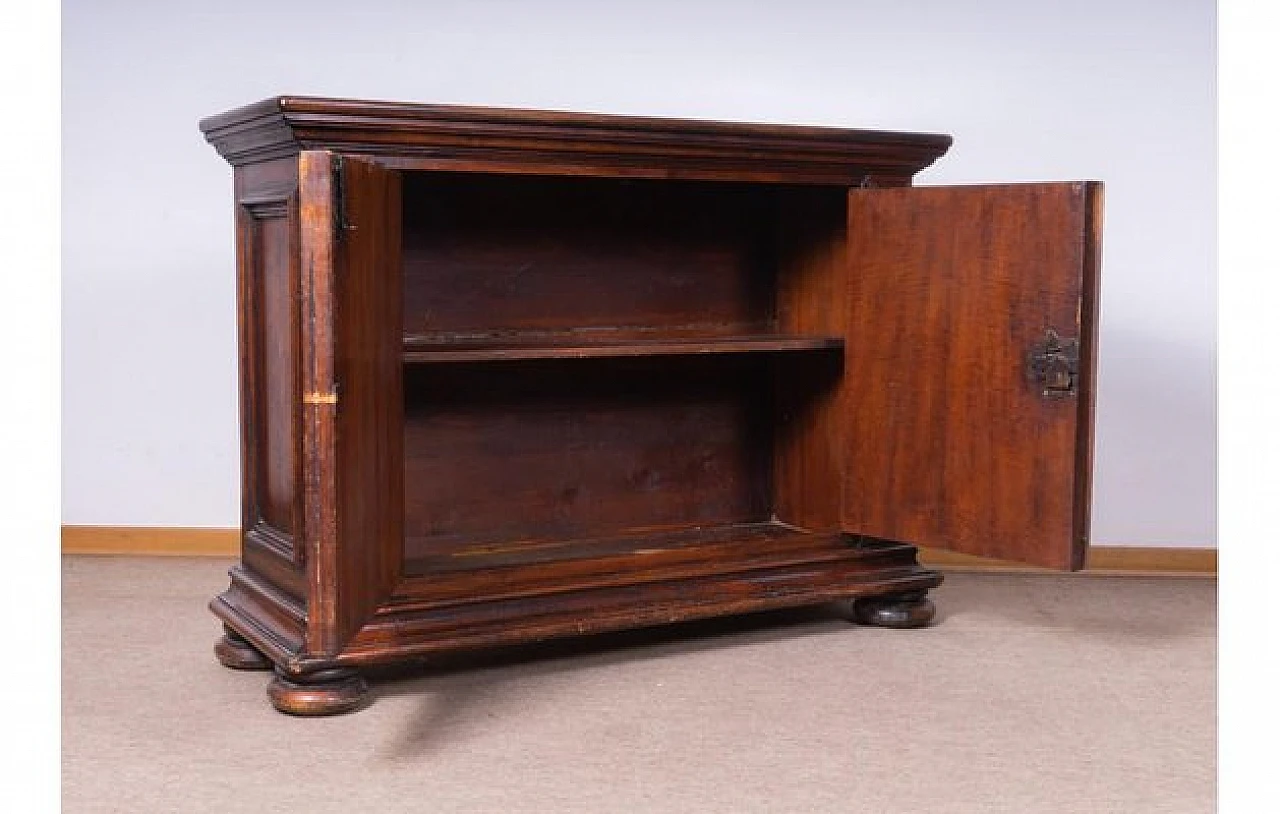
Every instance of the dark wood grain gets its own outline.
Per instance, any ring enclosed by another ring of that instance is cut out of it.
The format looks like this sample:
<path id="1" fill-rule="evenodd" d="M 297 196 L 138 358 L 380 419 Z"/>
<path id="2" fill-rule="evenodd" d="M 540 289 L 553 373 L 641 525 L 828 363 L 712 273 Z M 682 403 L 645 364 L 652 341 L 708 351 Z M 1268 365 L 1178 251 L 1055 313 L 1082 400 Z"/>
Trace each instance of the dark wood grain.
<path id="1" fill-rule="evenodd" d="M 290 205 L 283 201 L 277 214 L 256 214 L 260 209 L 249 207 L 257 288 L 255 299 L 259 304 L 255 318 L 261 352 L 257 373 L 261 386 L 258 410 L 263 469 L 258 480 L 261 519 L 288 534 L 293 534 L 297 526 L 298 470 L 297 431 L 299 404 L 299 380 L 296 356 L 299 321 L 295 297 L 297 269 L 291 251 L 296 225 L 288 215 Z"/>
<path id="2" fill-rule="evenodd" d="M 1082 249 L 1081 298 L 1077 320 L 1079 335 L 1079 392 L 1077 398 L 1073 533 L 1074 547 L 1071 568 L 1076 571 L 1084 568 L 1088 559 L 1093 491 L 1093 465 L 1099 329 L 1099 299 L 1101 280 L 1102 239 L 1104 208 L 1104 184 L 1095 182 L 1086 184 L 1084 205 L 1085 232 Z"/>
<path id="3" fill-rule="evenodd" d="M 917 564 L 915 543 L 1062 567 L 1079 566 L 1087 538 L 1101 190 L 1093 184 L 935 190 L 906 188 L 951 142 L 946 136 L 278 96 L 201 122 L 207 139 L 236 167 L 244 554 L 210 608 L 227 629 L 215 652 L 229 666 L 276 667 L 268 695 L 282 712 L 329 715 L 361 706 L 368 690 L 357 670 L 453 651 L 853 598 L 861 621 L 897 627 L 926 624 L 940 575 Z M 1081 340 L 1078 393 L 1050 398 L 1027 378 L 1026 351 L 1050 327 Z"/>
<path id="4" fill-rule="evenodd" d="M 575 331 L 559 334 L 542 334 L 536 337 L 526 335 L 475 340 L 451 338 L 406 338 L 403 358 L 406 363 L 433 363 L 446 362 L 675 356 L 747 353 L 834 350 L 843 349 L 844 339 L 838 336 L 807 336 L 772 334 L 670 337 L 658 339 L 651 333 L 622 338 L 617 336 L 599 337 Z"/>
<path id="5" fill-rule="evenodd" d="M 967 553 L 1066 569 L 1081 569 L 1088 537 L 1078 502 L 1087 492 L 1080 447 L 1093 396 L 1093 358 L 1083 359 L 1076 396 L 1049 398 L 1026 375 L 1027 353 L 1052 328 L 1065 337 L 1091 337 L 1095 331 L 1092 288 L 1096 283 L 1095 207 L 1098 185 L 1080 183 L 850 191 L 850 344 L 858 352 L 846 354 L 846 376 L 856 383 L 849 396 L 849 476 L 844 489 L 844 522 L 848 531 Z"/>
<path id="6" fill-rule="evenodd" d="M 931 589 L 942 583 L 942 575 L 915 566 L 912 548 L 900 546 L 894 557 L 862 560 L 847 558 L 659 581 L 640 581 L 630 584 L 476 603 L 430 611 L 415 609 L 399 612 L 393 605 L 364 628 L 333 663 L 355 667 L 385 663 L 436 653 L 665 624 L 717 616 L 817 604 L 848 598 Z"/>
<path id="7" fill-rule="evenodd" d="M 560 593 L 749 571 L 760 571 L 799 564 L 854 559 L 866 566 L 899 564 L 913 554 L 913 548 L 903 545 L 865 546 L 841 533 L 813 533 L 773 520 L 769 521 L 667 529 L 642 529 L 605 538 L 546 541 L 539 546 L 484 543 L 473 539 L 451 541 L 452 547 L 436 544 L 427 556 L 406 562 L 407 578 L 397 586 L 396 594 L 382 612 L 428 611 L 453 605 Z"/>
<path id="8" fill-rule="evenodd" d="M 309 309 L 306 317 L 309 358 L 302 402 L 312 434 L 306 446 L 312 455 L 307 474 L 311 505 L 309 534 L 317 556 L 310 573 L 314 592 L 310 646 L 322 652 L 337 652 L 390 591 L 399 575 L 403 516 L 400 327 L 400 187 L 398 175 L 369 162 L 318 151 L 302 155 L 304 296 Z"/>
<path id="9" fill-rule="evenodd" d="M 762 181 L 856 185 L 867 175 L 909 177 L 942 156 L 951 143 L 950 136 L 786 125 L 752 124 L 544 111 L 279 96 L 205 119 L 199 124 L 206 137 L 231 164 L 240 165 L 293 155 L 304 149 L 324 149 L 377 156 L 401 168 L 495 172 Z"/>
<path id="10" fill-rule="evenodd" d="M 301 323 L 296 294 L 299 278 L 299 205 L 296 161 L 278 160 L 237 168 L 234 181 L 237 255 L 237 286 L 240 378 L 241 466 L 243 559 L 296 598 L 306 594 L 302 568 L 304 550 L 298 543 L 302 521 L 300 402 Z"/>
<path id="11" fill-rule="evenodd" d="M 416 367 L 406 379 L 405 454 L 405 532 L 411 559 L 429 554 L 432 539 L 470 537 L 490 543 L 525 540 L 534 546 L 545 540 L 590 538 L 631 529 L 720 524 L 769 518 L 769 422 L 767 389 L 761 386 L 758 360 L 733 356 L 716 358 L 616 359 Z"/>
<path id="12" fill-rule="evenodd" d="M 604 333 L 699 326 L 707 333 L 742 333 L 770 323 L 773 312 L 773 267 L 769 229 L 773 198 L 768 187 L 732 184 L 483 176 L 449 173 L 405 173 L 404 326 L 409 336 L 466 335 L 479 337 L 572 329 Z"/>
<path id="13" fill-rule="evenodd" d="M 774 392 L 775 512 L 781 520 L 813 530 L 832 531 L 840 529 L 841 486 L 847 449 L 843 435 L 845 425 L 843 359 L 830 354 L 776 360 L 771 371 Z M 778 267 L 776 303 L 778 331 L 786 333 L 845 336 L 849 314 L 846 299 L 848 272 L 846 230 L 847 195 L 844 189 L 792 188 L 779 193 L 774 229 Z M 857 348 L 845 347 L 845 353 L 857 353 Z"/>
<path id="14" fill-rule="evenodd" d="M 308 584 L 307 620 L 304 645 L 309 653 L 330 653 L 339 648 L 338 633 L 342 621 L 337 599 L 337 584 L 340 575 L 338 529 L 339 502 L 336 485 L 338 474 L 337 437 L 337 350 L 335 346 L 335 268 L 338 238 L 335 210 L 339 190 L 334 171 L 334 155 L 324 151 L 305 151 L 299 155 L 301 277 L 299 287 L 303 326 L 301 355 L 303 416 L 300 433 L 303 451 L 304 534 Z"/>
<path id="15" fill-rule="evenodd" d="M 773 361 L 775 413 L 774 512 L 781 520 L 813 530 L 830 531 L 842 529 L 841 504 L 849 447 L 846 437 L 848 421 L 846 406 L 850 388 L 869 385 L 844 376 L 843 359 L 830 355 L 778 357 Z M 779 333 L 847 336 L 851 314 L 848 301 L 850 270 L 847 225 L 847 190 L 816 187 L 787 187 L 775 193 L 775 252 L 777 265 L 776 323 Z M 885 187 L 910 185 L 910 176 L 873 175 L 863 181 L 868 186 Z M 859 354 L 857 347 L 846 347 L 846 354 Z"/>
<path id="16" fill-rule="evenodd" d="M 308 657 L 304 642 L 308 616 L 305 601 L 282 589 L 251 566 L 247 560 L 229 569 L 230 585 L 227 590 L 212 599 L 209 605 L 211 612 L 224 623 L 224 627 L 232 630 L 276 665 L 295 665 Z"/>
<path id="17" fill-rule="evenodd" d="M 597 568 L 602 560 L 636 565 L 639 559 L 664 560 L 672 555 L 689 554 L 705 559 L 704 551 L 735 547 L 755 553 L 811 547 L 814 543 L 811 533 L 774 521 L 762 521 L 671 527 L 645 527 L 598 538 L 556 538 L 490 541 L 472 536 L 438 538 L 422 546 L 422 554 L 406 563 L 406 573 L 438 579 L 447 574 L 467 571 L 501 569 L 511 578 L 518 578 L 518 571 L 529 571 L 529 566 L 555 564 L 561 573 L 568 560 L 588 560 Z M 410 551 L 416 548 L 410 540 Z"/>
<path id="18" fill-rule="evenodd" d="M 292 556 L 292 540 L 300 525 L 301 493 L 299 486 L 299 400 L 300 372 L 298 363 L 300 318 L 294 293 L 298 283 L 297 242 L 298 223 L 296 187 L 240 192 L 237 211 L 237 231 L 244 272 L 241 287 L 245 358 L 245 417 L 255 441 L 247 457 L 250 467 L 244 480 L 247 492 L 245 528 L 251 529 L 261 523 L 274 530 L 283 554 Z"/>
<path id="19" fill-rule="evenodd" d="M 353 635 L 391 591 L 400 575 L 404 518 L 402 365 L 400 335 L 401 289 L 398 271 L 401 267 L 401 177 L 375 163 L 348 157 L 341 164 L 343 205 L 340 215 L 337 264 L 337 394 L 339 399 L 337 491 L 341 505 L 337 582 L 338 622 L 334 640 L 339 643 Z"/>

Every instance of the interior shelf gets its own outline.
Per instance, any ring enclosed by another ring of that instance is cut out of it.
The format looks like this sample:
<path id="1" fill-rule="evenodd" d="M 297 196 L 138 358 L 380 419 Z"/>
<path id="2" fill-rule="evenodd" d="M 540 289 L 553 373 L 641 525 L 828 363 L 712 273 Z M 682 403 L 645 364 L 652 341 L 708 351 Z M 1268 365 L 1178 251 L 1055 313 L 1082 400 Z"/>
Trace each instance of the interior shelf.
<path id="1" fill-rule="evenodd" d="M 839 560 L 870 559 L 885 556 L 886 552 L 853 547 L 848 537 L 838 533 L 813 533 L 774 520 L 667 530 L 636 531 L 599 539 L 518 541 L 486 545 L 473 540 L 408 539 L 404 591 L 426 605 L 471 601 L 474 597 L 503 598 L 534 595 L 577 587 L 599 587 Z"/>
<path id="2" fill-rule="evenodd" d="M 767 334 L 743 334 L 693 337 L 585 337 L 580 335 L 530 338 L 505 336 L 500 338 L 459 338 L 405 337 L 403 358 L 406 363 L 469 362 L 478 361 L 663 356 L 838 350 L 845 346 L 841 337 Z"/>
<path id="3" fill-rule="evenodd" d="M 511 599 L 598 587 L 637 585 L 655 581 L 689 579 L 761 570 L 842 562 L 885 563 L 909 548 L 902 544 L 852 545 L 852 537 L 838 532 L 813 532 L 773 520 L 693 527 L 689 529 L 634 531 L 606 538 L 578 540 L 528 540 L 486 545 L 473 540 L 409 539 L 402 586 L 396 603 L 426 608 L 474 602 L 478 596 L 488 599 Z"/>
<path id="4" fill-rule="evenodd" d="M 520 540 L 486 543 L 470 538 L 410 538 L 407 554 L 412 571 L 428 574 L 517 566 L 577 559 L 596 559 L 620 556 L 637 556 L 659 558 L 677 551 L 692 552 L 709 547 L 749 551 L 754 554 L 787 552 L 811 549 L 816 543 L 825 544 L 827 535 L 819 535 L 775 521 L 721 524 L 677 529 L 644 529 L 601 538 L 569 540 Z"/>

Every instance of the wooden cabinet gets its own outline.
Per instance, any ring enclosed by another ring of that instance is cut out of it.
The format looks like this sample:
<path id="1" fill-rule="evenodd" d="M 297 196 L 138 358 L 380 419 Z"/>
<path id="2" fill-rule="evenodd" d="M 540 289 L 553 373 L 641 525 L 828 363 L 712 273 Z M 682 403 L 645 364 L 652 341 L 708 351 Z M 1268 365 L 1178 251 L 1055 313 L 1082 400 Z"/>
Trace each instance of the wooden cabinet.
<path id="1" fill-rule="evenodd" d="M 229 667 L 275 667 L 270 696 L 281 711 L 318 715 L 354 708 L 365 694 L 360 668 L 442 652 L 849 598 L 859 622 L 897 626 L 926 624 L 934 612 L 925 595 L 942 577 L 916 564 L 916 544 L 1067 569 L 1081 567 L 1087 545 L 1101 191 L 1097 183 L 912 188 L 911 177 L 947 150 L 947 136 L 281 97 L 204 120 L 205 136 L 235 168 L 243 473 L 243 556 L 212 608 L 228 630 L 216 652 Z"/>

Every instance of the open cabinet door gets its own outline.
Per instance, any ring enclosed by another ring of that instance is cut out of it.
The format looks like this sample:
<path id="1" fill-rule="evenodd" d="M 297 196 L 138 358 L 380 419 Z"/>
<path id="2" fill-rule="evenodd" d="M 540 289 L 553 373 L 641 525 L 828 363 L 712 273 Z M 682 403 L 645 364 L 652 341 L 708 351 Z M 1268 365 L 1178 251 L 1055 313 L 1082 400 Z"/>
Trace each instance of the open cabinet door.
<path id="1" fill-rule="evenodd" d="M 851 533 L 1054 568 L 1082 569 L 1088 543 L 1102 187 L 1091 183 L 850 190 L 849 202 L 850 316 L 845 366 L 850 393 L 842 526 Z"/>
<path id="2" fill-rule="evenodd" d="M 401 175 L 372 161 L 323 151 L 302 151 L 299 160 L 302 207 L 303 329 L 305 333 L 303 379 L 306 526 L 310 545 L 308 651 L 333 656 L 389 596 L 400 572 L 402 500 L 402 404 L 400 271 Z"/>

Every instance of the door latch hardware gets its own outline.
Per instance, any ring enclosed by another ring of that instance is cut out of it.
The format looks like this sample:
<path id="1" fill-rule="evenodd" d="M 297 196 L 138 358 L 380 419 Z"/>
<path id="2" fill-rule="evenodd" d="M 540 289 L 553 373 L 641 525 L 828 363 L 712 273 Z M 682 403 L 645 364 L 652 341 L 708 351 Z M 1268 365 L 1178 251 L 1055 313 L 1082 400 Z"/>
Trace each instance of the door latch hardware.
<path id="1" fill-rule="evenodd" d="M 1035 344 L 1028 355 L 1027 372 L 1029 379 L 1041 388 L 1043 397 L 1058 398 L 1076 395 L 1078 384 L 1079 341 L 1073 338 L 1062 339 L 1053 328 L 1049 328 L 1042 339 Z"/>

